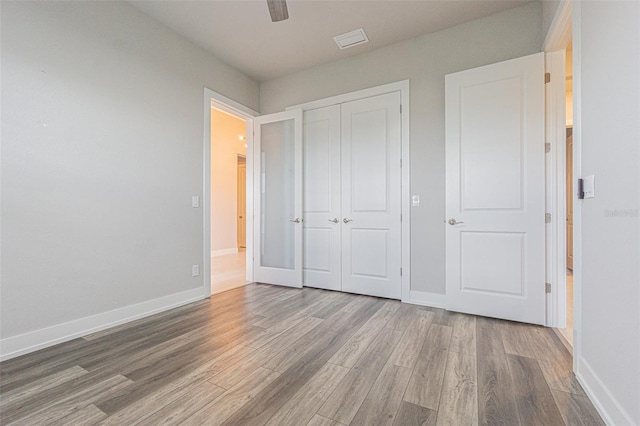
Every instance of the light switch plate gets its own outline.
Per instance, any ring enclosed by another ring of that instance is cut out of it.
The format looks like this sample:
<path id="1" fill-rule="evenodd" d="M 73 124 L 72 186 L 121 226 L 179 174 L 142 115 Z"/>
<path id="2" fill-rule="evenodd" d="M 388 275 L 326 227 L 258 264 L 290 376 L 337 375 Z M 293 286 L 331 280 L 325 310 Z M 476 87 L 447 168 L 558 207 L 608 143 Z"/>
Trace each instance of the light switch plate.
<path id="1" fill-rule="evenodd" d="M 199 265 L 192 265 L 192 276 L 194 277 L 199 276 L 200 273 L 199 269 Z"/>
<path id="2" fill-rule="evenodd" d="M 412 199 L 411 197 L 412 202 L 412 206 L 415 207 L 420 206 L 420 196 L 418 195 L 412 195 Z"/>
<path id="3" fill-rule="evenodd" d="M 196 208 L 200 207 L 200 200 L 199 196 L 192 196 L 192 207 Z"/>
<path id="4" fill-rule="evenodd" d="M 593 198 L 595 197 L 595 191 L 594 184 L 595 176 L 593 175 L 588 175 L 590 176 L 585 176 L 583 179 L 583 185 L 584 199 Z"/>

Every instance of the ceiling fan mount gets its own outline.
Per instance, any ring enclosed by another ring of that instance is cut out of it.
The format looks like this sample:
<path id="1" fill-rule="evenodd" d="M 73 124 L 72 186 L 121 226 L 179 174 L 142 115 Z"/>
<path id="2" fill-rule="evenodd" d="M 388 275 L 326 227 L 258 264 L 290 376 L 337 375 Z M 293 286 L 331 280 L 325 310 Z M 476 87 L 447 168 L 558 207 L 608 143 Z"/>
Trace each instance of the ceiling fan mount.
<path id="1" fill-rule="evenodd" d="M 285 20 L 289 18 L 286 0 L 267 0 L 268 7 L 272 22 L 277 22 Z"/>

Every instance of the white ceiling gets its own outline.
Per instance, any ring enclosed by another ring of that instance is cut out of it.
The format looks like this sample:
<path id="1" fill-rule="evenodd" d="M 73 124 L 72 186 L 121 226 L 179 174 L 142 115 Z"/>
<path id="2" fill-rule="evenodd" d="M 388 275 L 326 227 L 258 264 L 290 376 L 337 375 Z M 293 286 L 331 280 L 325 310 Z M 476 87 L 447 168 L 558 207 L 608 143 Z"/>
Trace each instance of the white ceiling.
<path id="1" fill-rule="evenodd" d="M 398 0 L 359 1 L 331 0 L 316 1 L 306 0 L 288 0 L 289 19 L 278 23 L 271 23 L 266 0 L 233 0 L 173 1 L 130 1 L 132 5 L 211 53 L 218 58 L 256 80 L 265 81 L 320 64 L 359 54 L 404 40 L 443 29 L 528 3 L 532 0 L 416 0 L 412 1 Z M 354 30 L 363 27 L 371 42 L 341 51 L 333 41 L 333 36 Z"/>

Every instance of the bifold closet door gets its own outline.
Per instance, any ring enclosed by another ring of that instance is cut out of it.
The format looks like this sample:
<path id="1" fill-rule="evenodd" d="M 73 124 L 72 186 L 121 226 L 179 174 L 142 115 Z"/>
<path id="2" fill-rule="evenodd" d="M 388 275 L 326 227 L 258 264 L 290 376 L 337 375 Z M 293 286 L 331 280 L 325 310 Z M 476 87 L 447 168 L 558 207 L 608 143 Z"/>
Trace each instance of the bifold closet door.
<path id="1" fill-rule="evenodd" d="M 341 204 L 342 218 L 342 291 L 397 299 L 401 298 L 401 134 L 400 93 L 395 92 L 342 104 L 341 109 L 341 164 L 342 200 Z"/>
<path id="2" fill-rule="evenodd" d="M 304 221 L 303 245 L 304 249 L 304 285 L 331 290 L 341 290 L 341 240 L 340 236 L 342 221 L 340 206 L 340 151 L 341 147 L 340 134 L 340 105 L 305 111 L 304 116 L 303 142 L 304 146 L 303 179 L 304 203 L 303 201 Z"/>

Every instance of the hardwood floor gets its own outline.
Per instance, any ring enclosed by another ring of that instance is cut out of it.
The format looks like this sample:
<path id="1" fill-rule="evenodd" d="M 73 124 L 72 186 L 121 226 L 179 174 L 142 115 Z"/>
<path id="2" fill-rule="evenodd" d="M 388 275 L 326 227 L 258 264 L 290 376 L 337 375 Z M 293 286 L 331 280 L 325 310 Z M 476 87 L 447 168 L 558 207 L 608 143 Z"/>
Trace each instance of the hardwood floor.
<path id="1" fill-rule="evenodd" d="M 104 331 L 1 363 L 0 424 L 129 425 L 185 424 L 190 425 L 464 425 L 484 424 L 597 425 L 604 424 L 571 372 L 571 357 L 552 329 L 432 309 L 384 299 L 307 288 L 293 289 L 252 283 L 196 303 Z"/>
<path id="2" fill-rule="evenodd" d="M 558 329 L 561 334 L 568 343 L 569 345 L 573 345 L 573 273 L 567 273 L 566 282 L 566 328 Z"/>

